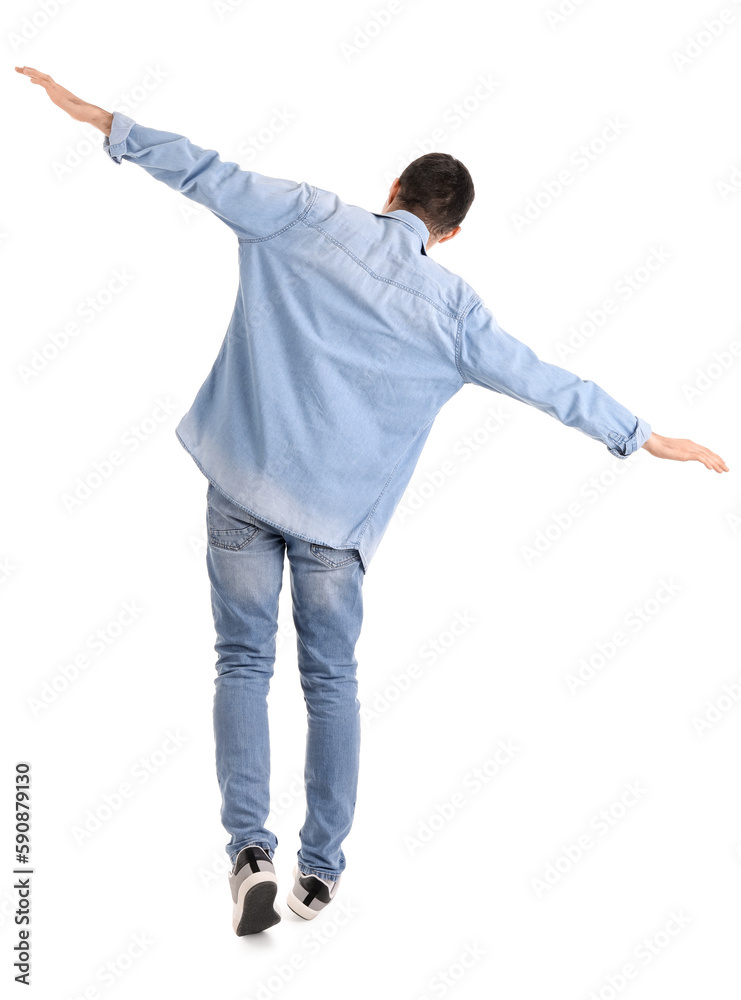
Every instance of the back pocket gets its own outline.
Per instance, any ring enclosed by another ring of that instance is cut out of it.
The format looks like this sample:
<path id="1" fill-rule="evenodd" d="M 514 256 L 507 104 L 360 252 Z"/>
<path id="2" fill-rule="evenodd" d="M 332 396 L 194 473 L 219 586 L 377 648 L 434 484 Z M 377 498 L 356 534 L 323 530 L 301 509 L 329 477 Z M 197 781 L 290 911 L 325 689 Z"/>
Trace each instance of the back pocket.
<path id="1" fill-rule="evenodd" d="M 360 557 L 357 549 L 338 549 L 316 543 L 311 543 L 310 548 L 312 553 L 323 562 L 327 565 L 334 568 L 346 565 L 355 561 L 359 561 Z"/>
<path id="2" fill-rule="evenodd" d="M 232 550 L 240 550 L 250 543 L 256 536 L 260 530 L 251 520 L 249 514 L 231 502 L 209 482 L 207 493 L 207 524 L 209 543 L 215 547 Z"/>

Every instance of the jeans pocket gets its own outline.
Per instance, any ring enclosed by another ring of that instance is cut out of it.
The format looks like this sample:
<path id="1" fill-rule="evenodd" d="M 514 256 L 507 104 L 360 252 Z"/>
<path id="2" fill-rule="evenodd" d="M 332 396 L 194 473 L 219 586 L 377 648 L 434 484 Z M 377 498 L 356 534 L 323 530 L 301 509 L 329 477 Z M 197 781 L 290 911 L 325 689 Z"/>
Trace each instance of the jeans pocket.
<path id="1" fill-rule="evenodd" d="M 261 529 L 251 521 L 248 513 L 232 503 L 209 482 L 207 493 L 207 523 L 209 543 L 215 547 L 232 550 L 240 550 L 250 543 Z"/>
<path id="2" fill-rule="evenodd" d="M 353 548 L 349 549 L 338 549 L 316 543 L 311 543 L 310 548 L 313 555 L 332 568 L 340 567 L 359 560 L 360 558 L 358 550 Z"/>

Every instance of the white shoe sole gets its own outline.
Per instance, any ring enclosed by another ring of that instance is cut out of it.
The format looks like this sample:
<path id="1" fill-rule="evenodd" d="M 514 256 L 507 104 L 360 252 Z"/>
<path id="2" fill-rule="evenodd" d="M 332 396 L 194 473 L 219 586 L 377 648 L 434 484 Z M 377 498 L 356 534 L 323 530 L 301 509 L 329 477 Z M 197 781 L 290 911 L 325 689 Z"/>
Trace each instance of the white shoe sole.
<path id="1" fill-rule="evenodd" d="M 327 904 L 320 910 L 313 909 L 307 906 L 295 896 L 292 888 L 286 899 L 288 907 L 297 915 L 307 920 L 313 919 L 326 908 Z M 299 874 L 298 866 L 294 866 L 293 872 L 294 884 Z"/>
<path id="2" fill-rule="evenodd" d="M 315 918 L 321 911 L 312 909 L 304 905 L 294 894 L 292 890 L 289 893 L 286 901 L 289 908 L 297 915 L 307 920 Z"/>

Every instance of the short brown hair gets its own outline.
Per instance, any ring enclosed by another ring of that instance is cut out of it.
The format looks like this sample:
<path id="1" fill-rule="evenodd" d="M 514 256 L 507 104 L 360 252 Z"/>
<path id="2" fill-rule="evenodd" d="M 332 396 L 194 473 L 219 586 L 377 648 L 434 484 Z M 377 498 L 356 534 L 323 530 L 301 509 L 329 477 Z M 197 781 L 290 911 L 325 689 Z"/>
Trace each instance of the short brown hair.
<path id="1" fill-rule="evenodd" d="M 432 235 L 441 236 L 461 224 L 474 200 L 475 192 L 471 175 L 462 162 L 447 153 L 433 152 L 423 155 L 408 164 L 400 176 L 400 188 L 395 200 L 411 211 L 417 210 Z"/>

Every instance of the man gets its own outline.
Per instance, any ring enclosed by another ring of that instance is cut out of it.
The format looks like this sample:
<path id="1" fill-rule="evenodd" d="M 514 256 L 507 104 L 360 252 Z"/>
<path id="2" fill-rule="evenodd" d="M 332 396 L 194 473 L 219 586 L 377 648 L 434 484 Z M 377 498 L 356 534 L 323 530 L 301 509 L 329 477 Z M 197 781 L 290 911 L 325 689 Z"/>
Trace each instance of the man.
<path id="1" fill-rule="evenodd" d="M 432 153 L 415 160 L 395 179 L 379 214 L 346 204 L 328 190 L 249 172 L 178 135 L 141 126 L 128 116 L 85 103 L 32 67 L 16 67 L 74 119 L 92 124 L 104 134 L 104 148 L 115 164 L 127 159 L 217 215 L 237 237 L 241 281 L 232 319 L 213 367 L 175 433 L 207 479 L 208 567 L 217 640 L 214 716 L 217 774 L 232 866 L 233 926 L 238 935 L 259 932 L 280 921 L 273 857 L 278 839 L 268 828 L 270 756 L 266 697 L 274 665 L 278 604 L 286 553 L 288 558 L 300 677 L 308 714 L 305 774 L 307 809 L 288 906 L 310 920 L 334 898 L 346 863 L 341 844 L 351 829 L 356 798 L 360 736 L 355 649 L 361 626 L 363 576 L 408 483 L 441 405 L 469 382 L 531 404 L 604 444 L 613 455 L 624 459 L 643 446 L 655 457 L 699 461 L 716 472 L 729 471 L 722 458 L 689 440 L 662 437 L 594 383 L 539 360 L 533 351 L 503 330 L 469 284 L 429 258 L 427 251 L 457 235 L 475 194 L 467 168 L 448 154 Z"/>

